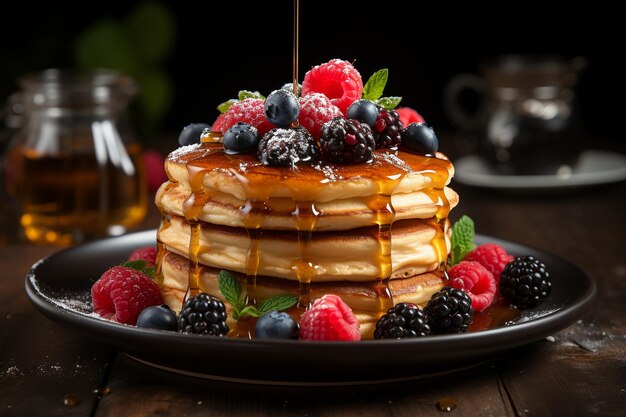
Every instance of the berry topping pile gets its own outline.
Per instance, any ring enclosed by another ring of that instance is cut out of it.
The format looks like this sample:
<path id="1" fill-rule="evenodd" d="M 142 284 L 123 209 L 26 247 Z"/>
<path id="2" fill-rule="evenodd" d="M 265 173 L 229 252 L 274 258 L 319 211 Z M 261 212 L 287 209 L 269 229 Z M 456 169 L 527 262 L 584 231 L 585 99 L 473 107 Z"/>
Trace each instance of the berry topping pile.
<path id="1" fill-rule="evenodd" d="M 360 324 L 350 308 L 340 297 L 332 294 L 328 294 L 314 301 L 313 305 L 302 314 L 300 325 L 300 338 L 306 340 L 345 341 L 349 341 L 360 340 L 361 336 L 359 329 Z"/>
<path id="2" fill-rule="evenodd" d="M 401 148 L 406 151 L 427 156 L 435 156 L 438 146 L 438 140 L 433 130 L 426 125 L 422 116 L 410 107 L 397 107 L 402 98 L 394 96 L 382 97 L 388 78 L 388 69 L 383 69 L 372 74 L 365 84 L 356 68 L 347 60 L 333 59 L 308 70 L 296 95 L 293 91 L 293 83 L 287 83 L 265 97 L 258 92 L 243 90 L 239 92 L 237 99 L 231 99 L 217 106 L 220 114 L 211 126 L 199 123 L 188 125 L 180 134 L 179 142 L 181 146 L 202 142 L 218 142 L 221 133 L 225 152 L 231 154 L 254 153 L 264 165 L 295 168 L 297 164 L 317 162 L 319 156 L 321 160 L 344 164 L 360 164 L 371 163 L 376 157 L 375 149 L 385 148 L 395 151 Z M 285 132 L 304 129 L 308 134 L 299 133 L 293 136 Z M 357 131 L 344 133 L 345 127 Z"/>

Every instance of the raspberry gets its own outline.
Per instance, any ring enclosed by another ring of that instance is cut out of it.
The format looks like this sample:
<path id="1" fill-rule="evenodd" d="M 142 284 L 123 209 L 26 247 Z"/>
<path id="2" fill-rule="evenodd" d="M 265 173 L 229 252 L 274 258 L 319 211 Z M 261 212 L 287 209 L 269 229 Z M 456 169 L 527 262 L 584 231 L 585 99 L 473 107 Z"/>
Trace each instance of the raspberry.
<path id="1" fill-rule="evenodd" d="M 225 116 L 225 113 L 219 115 L 211 126 L 211 131 L 214 132 L 220 132 L 225 131 L 228 129 L 223 129 Z"/>
<path id="2" fill-rule="evenodd" d="M 471 300 L 472 308 L 477 311 L 482 311 L 491 305 L 493 301 L 497 287 L 495 279 L 492 273 L 479 263 L 471 261 L 463 261 L 452 267 L 448 272 L 448 276 L 452 287 L 463 290 L 468 293 Z"/>
<path id="3" fill-rule="evenodd" d="M 349 62 L 337 59 L 333 59 L 326 63 L 314 67 L 306 73 L 302 85 L 302 95 L 303 97 L 313 92 L 321 93 L 330 99 L 333 104 L 339 108 L 341 112 L 345 115 L 348 107 L 355 101 L 362 97 L 363 85 L 361 77 L 359 73 Z"/>
<path id="4" fill-rule="evenodd" d="M 338 107 L 333 104 L 326 96 L 320 93 L 311 93 L 306 96 L 299 99 L 300 103 L 300 111 L 299 120 L 300 124 L 306 128 L 316 140 L 320 138 L 323 124 L 337 117 L 341 117 L 342 114 Z"/>
<path id="5" fill-rule="evenodd" d="M 238 122 L 245 122 L 257 128 L 259 137 L 276 126 L 267 120 L 264 107 L 264 101 L 256 98 L 249 98 L 242 101 L 235 102 L 224 115 L 223 122 L 220 127 L 220 131 L 224 134 L 227 130 Z"/>
<path id="6" fill-rule="evenodd" d="M 507 264 L 513 261 L 514 257 L 507 253 L 505 249 L 498 245 L 493 243 L 488 243 L 479 246 L 468 254 L 464 259 L 466 261 L 474 261 L 479 263 L 489 271 L 492 273 L 495 280 L 496 285 L 499 284 L 501 274 Z"/>
<path id="7" fill-rule="evenodd" d="M 163 304 L 163 302 L 159 288 L 148 276 L 132 268 L 120 266 L 115 266 L 106 271 L 94 284 L 91 289 L 91 293 L 94 312 L 107 319 L 111 319 L 121 323 L 135 325 L 139 314 L 147 307 Z"/>
<path id="8" fill-rule="evenodd" d="M 394 110 L 398 113 L 400 119 L 405 127 L 412 123 L 425 123 L 424 118 L 415 110 L 409 107 L 399 107 Z"/>
<path id="9" fill-rule="evenodd" d="M 155 247 L 150 246 L 146 247 L 136 248 L 130 255 L 127 260 L 130 261 L 139 260 L 143 260 L 152 265 L 156 264 L 157 250 Z"/>
<path id="10" fill-rule="evenodd" d="M 323 156 L 335 162 L 350 164 L 364 163 L 372 160 L 375 143 L 371 128 L 366 124 L 354 119 L 349 119 L 335 118 L 323 126 L 322 133 L 320 140 L 320 149 Z"/>
<path id="11" fill-rule="evenodd" d="M 402 140 L 402 136 L 403 125 L 398 114 L 395 110 L 388 110 L 383 108 L 379 108 L 379 113 L 374 124 L 373 130 L 376 143 L 376 148 L 397 148 L 400 144 Z"/>
<path id="12" fill-rule="evenodd" d="M 300 324 L 300 338 L 306 340 L 338 340 L 349 341 L 360 340 L 361 337 L 359 329 L 360 324 L 350 308 L 341 298 L 333 294 L 328 294 L 316 300 L 311 307 L 302 314 Z"/>

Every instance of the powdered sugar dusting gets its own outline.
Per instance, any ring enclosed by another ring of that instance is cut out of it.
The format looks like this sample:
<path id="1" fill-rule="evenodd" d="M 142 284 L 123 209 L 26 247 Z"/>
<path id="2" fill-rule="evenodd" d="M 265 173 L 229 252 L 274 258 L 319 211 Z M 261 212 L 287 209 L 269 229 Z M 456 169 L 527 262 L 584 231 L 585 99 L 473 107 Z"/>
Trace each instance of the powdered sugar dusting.
<path id="1" fill-rule="evenodd" d="M 30 275 L 29 279 L 39 296 L 54 305 L 67 310 L 90 317 L 101 318 L 99 315 L 93 312 L 93 306 L 91 300 L 91 296 L 88 292 L 82 291 L 56 290 L 49 288 L 42 288 L 34 275 Z M 40 260 L 35 266 L 41 262 Z"/>
<path id="2" fill-rule="evenodd" d="M 328 181 L 325 182 L 333 182 L 343 180 L 343 176 L 339 175 L 331 166 L 318 162 L 311 166 L 316 170 L 323 173 L 325 177 Z"/>
<path id="3" fill-rule="evenodd" d="M 168 159 L 175 162 L 179 162 L 186 156 L 194 152 L 200 147 L 199 143 L 183 146 L 176 149 L 169 154 Z"/>
<path id="4" fill-rule="evenodd" d="M 414 172 L 414 170 L 403 160 L 396 155 L 392 153 L 384 152 L 386 153 L 380 153 L 376 155 L 376 158 L 379 158 L 391 165 L 406 172 Z"/>

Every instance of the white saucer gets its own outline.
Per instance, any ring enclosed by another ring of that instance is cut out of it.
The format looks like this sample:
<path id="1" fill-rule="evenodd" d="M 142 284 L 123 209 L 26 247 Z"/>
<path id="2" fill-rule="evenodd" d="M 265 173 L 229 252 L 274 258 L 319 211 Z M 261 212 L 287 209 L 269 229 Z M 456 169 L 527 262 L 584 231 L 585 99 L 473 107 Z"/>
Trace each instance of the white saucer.
<path id="1" fill-rule="evenodd" d="M 532 190 L 570 188 L 606 184 L 626 180 L 626 155 L 604 150 L 586 150 L 580 154 L 578 162 L 573 167 L 563 166 L 555 175 L 502 175 L 495 172 L 480 156 L 474 155 L 463 156 L 454 162 L 455 168 L 454 182 L 466 185 L 499 189 Z"/>

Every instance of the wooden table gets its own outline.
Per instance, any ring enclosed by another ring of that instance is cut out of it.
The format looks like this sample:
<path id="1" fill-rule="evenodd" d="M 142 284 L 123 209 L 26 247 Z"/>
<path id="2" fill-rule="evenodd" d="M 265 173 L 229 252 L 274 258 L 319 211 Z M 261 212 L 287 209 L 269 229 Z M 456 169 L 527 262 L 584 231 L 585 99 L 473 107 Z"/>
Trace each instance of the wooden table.
<path id="1" fill-rule="evenodd" d="M 37 247 L 13 240 L 0 249 L 0 416 L 215 416 L 238 415 L 261 416 L 432 416 L 445 414 L 436 407 L 441 399 L 452 398 L 458 406 L 448 414 L 455 416 L 626 416 L 626 209 L 626 187 L 624 183 L 568 194 L 529 196 L 501 195 L 455 186 L 463 198 L 452 219 L 466 213 L 475 220 L 478 232 L 530 245 L 568 259 L 590 272 L 600 287 L 594 309 L 577 323 L 554 336 L 505 353 L 478 367 L 436 378 L 384 385 L 332 388 L 301 388 L 258 386 L 209 381 L 158 370 L 141 364 L 107 346 L 100 345 L 46 319 L 31 304 L 24 291 L 24 276 L 31 263 L 59 249 L 52 247 Z M 158 221 L 153 212 L 144 227 L 154 228 Z"/>

